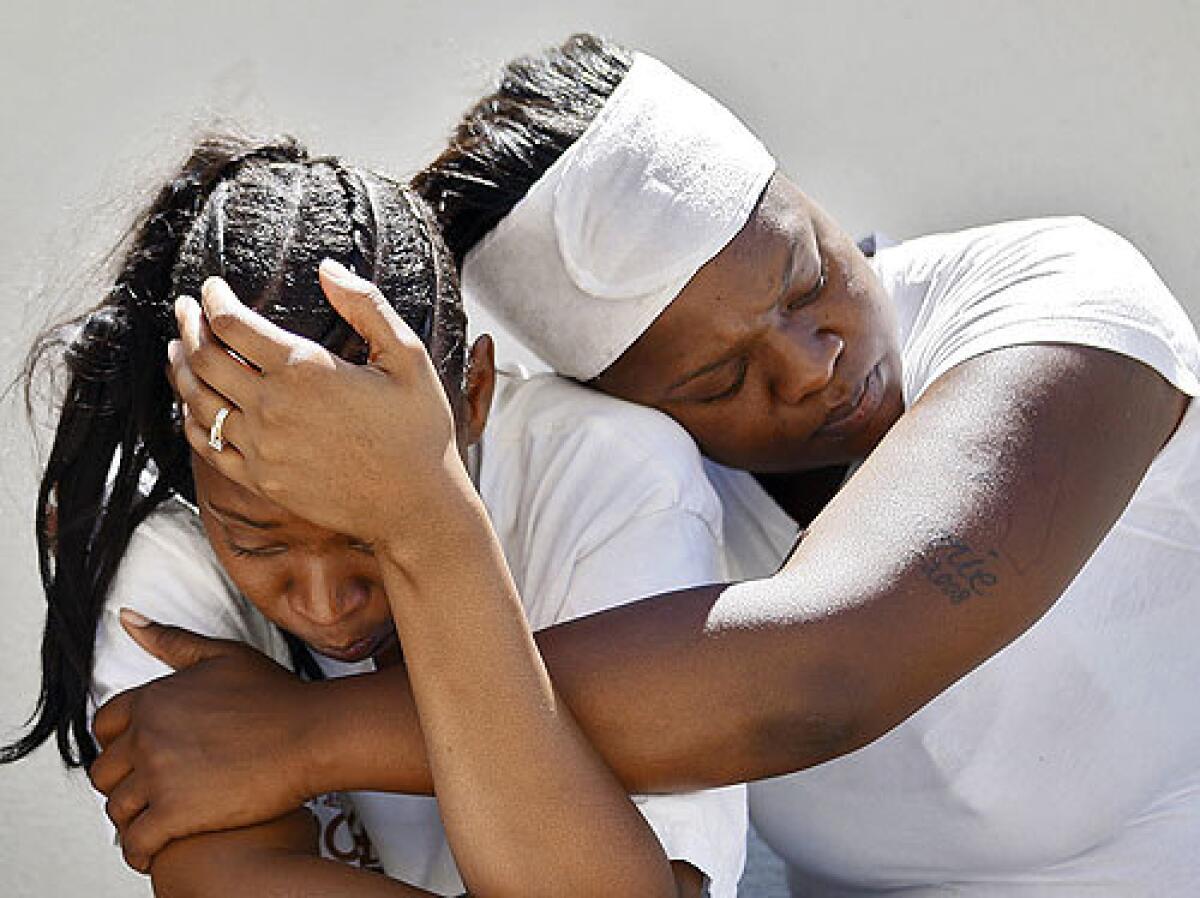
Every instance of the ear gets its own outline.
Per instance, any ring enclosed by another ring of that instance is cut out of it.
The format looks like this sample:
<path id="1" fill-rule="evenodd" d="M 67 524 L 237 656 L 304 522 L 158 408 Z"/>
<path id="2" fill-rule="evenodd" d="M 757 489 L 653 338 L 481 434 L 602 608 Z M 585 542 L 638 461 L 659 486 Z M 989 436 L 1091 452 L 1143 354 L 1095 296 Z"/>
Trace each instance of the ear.
<path id="1" fill-rule="evenodd" d="M 465 446 L 474 445 L 482 435 L 489 415 L 494 393 L 496 375 L 494 357 L 494 345 L 491 337 L 487 334 L 479 336 L 472 346 L 469 354 L 466 389 L 464 398 L 465 412 L 463 417 Z"/>

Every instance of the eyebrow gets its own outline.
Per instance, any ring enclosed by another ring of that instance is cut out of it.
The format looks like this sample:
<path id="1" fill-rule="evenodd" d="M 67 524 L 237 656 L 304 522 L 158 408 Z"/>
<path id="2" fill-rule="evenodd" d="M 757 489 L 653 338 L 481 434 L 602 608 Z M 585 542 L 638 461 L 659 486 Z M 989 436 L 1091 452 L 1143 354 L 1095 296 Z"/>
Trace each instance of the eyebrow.
<path id="1" fill-rule="evenodd" d="M 722 367 L 737 359 L 741 352 L 740 348 L 739 350 L 707 364 L 684 376 L 667 388 L 667 393 L 671 394 L 681 387 Z M 796 262 L 800 252 L 801 241 L 797 239 L 790 242 L 789 248 L 785 258 L 780 284 L 779 294 L 785 296 L 790 289 L 796 268 Z M 776 296 L 772 298 L 773 304 L 778 303 L 780 297 Z"/>
<path id="2" fill-rule="evenodd" d="M 272 521 L 262 521 L 251 518 L 234 510 L 223 508 L 210 501 L 206 503 L 210 509 L 220 517 L 255 529 L 264 530 L 278 529 L 282 524 Z"/>

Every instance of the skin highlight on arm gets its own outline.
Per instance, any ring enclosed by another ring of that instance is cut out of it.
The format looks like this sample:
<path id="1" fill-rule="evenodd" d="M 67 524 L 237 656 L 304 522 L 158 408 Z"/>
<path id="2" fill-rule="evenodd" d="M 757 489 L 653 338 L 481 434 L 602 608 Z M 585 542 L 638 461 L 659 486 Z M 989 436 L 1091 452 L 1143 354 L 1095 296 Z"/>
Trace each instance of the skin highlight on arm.
<path id="1" fill-rule="evenodd" d="M 898 422 L 839 495 L 818 516 L 783 570 L 769 580 L 683 591 L 556 626 L 536 636 L 546 667 L 584 732 L 631 792 L 671 791 L 737 782 L 798 770 L 853 750 L 877 738 L 1029 627 L 1055 601 L 1117 518 L 1186 407 L 1183 396 L 1148 367 L 1111 353 L 1076 346 L 1028 346 L 996 351 L 961 364 L 939 379 Z M 431 789 L 429 771 L 403 671 L 388 671 L 353 683 L 315 684 L 306 714 L 321 709 L 343 724 L 317 727 L 296 748 L 301 788 L 309 795 L 344 787 L 420 792 Z M 953 571 L 952 589 L 929 573 L 934 562 Z M 160 830 L 160 838 L 189 830 L 179 818 Z M 973 579 L 981 595 L 954 602 Z M 725 709 L 717 720 L 703 711 L 715 705 Z M 204 804 L 193 792 L 180 806 Z"/>
<path id="2" fill-rule="evenodd" d="M 1103 351 L 1074 347 L 1018 347 L 986 355 L 953 369 L 929 390 L 816 521 L 782 572 L 769 580 L 686 591 L 555 627 L 537 636 L 551 674 L 590 737 L 630 789 L 650 791 L 717 785 L 802 769 L 871 742 L 1026 629 L 1052 605 L 1122 511 L 1145 470 L 1179 421 L 1186 402 L 1180 393 L 1142 364 Z M 419 763 L 404 771 L 376 769 L 375 775 L 409 789 L 425 785 Z M 716 703 L 730 713 L 700 725 L 695 710 Z"/>

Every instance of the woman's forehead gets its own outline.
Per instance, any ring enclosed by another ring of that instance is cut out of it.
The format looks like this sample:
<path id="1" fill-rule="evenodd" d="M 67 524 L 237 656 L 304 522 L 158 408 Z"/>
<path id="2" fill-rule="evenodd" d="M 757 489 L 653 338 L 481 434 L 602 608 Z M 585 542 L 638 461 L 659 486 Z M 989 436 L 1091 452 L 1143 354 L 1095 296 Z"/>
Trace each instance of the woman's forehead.
<path id="1" fill-rule="evenodd" d="M 745 226 L 726 247 L 701 268 L 670 306 L 708 316 L 714 309 L 703 309 L 704 305 L 710 303 L 726 307 L 746 304 L 754 306 L 775 301 L 775 294 L 796 266 L 804 263 L 802 256 L 813 248 L 811 219 L 797 192 L 784 190 L 774 179 Z"/>
<path id="2" fill-rule="evenodd" d="M 258 529 L 278 531 L 300 527 L 311 528 L 315 526 L 297 517 L 270 500 L 262 497 L 225 476 L 201 458 L 197 457 L 194 465 L 198 504 L 203 508 L 215 513 L 226 523 L 241 523 L 250 526 L 263 525 Z"/>

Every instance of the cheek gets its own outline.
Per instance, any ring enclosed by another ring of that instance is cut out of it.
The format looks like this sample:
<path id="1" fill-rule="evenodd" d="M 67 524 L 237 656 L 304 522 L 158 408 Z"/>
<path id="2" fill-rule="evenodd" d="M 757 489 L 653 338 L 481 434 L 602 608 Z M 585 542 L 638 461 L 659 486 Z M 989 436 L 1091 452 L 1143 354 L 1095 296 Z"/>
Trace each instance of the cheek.
<path id="1" fill-rule="evenodd" d="M 288 573 L 285 565 L 272 558 L 246 558 L 218 548 L 216 552 L 219 560 L 236 587 L 262 614 L 276 624 L 284 625 L 284 597 Z"/>
<path id="2" fill-rule="evenodd" d="M 706 455 L 714 460 L 731 467 L 750 468 L 777 449 L 786 438 L 785 423 L 761 401 L 749 395 L 744 399 L 734 399 L 712 406 L 695 406 L 675 412 L 672 417 L 686 429 Z"/>

